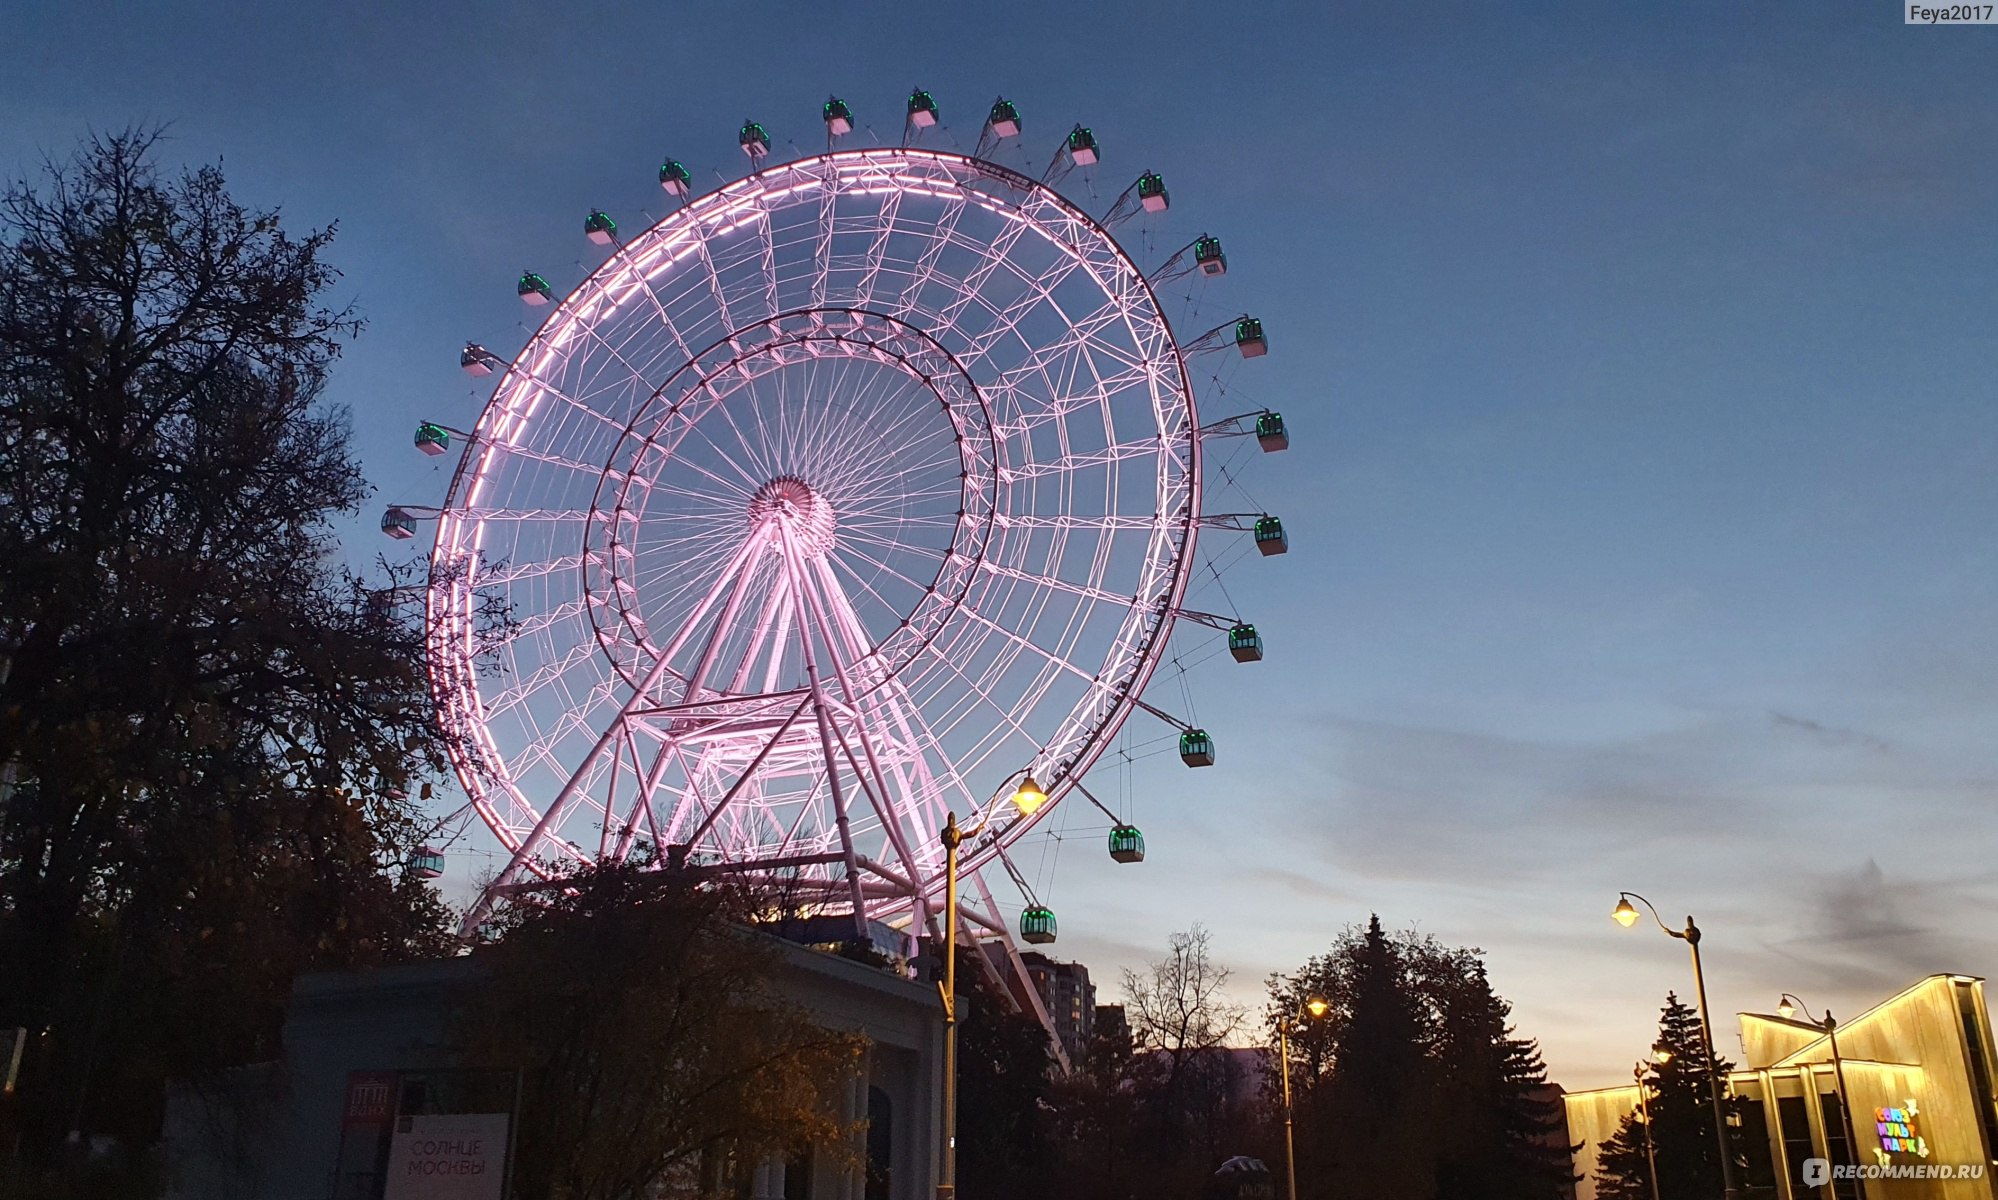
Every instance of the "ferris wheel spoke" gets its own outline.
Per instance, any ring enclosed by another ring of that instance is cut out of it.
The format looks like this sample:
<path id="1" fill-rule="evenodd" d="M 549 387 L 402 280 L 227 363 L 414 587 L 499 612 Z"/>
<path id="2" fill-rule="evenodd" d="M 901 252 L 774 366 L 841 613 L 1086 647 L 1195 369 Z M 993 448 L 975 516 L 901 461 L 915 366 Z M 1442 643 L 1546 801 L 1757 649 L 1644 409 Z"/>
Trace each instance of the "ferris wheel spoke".
<path id="1" fill-rule="evenodd" d="M 786 525 L 779 524 L 777 528 L 781 541 L 781 551 L 790 579 L 790 588 L 799 601 L 798 643 L 813 701 L 832 797 L 832 807 L 841 848 L 846 863 L 856 928 L 865 935 L 865 903 L 860 891 L 859 873 L 849 815 L 832 746 L 833 740 L 829 709 L 819 675 L 806 606 L 808 594 L 798 566 L 800 556 Z"/>
<path id="2" fill-rule="evenodd" d="M 917 750 L 914 759 L 918 767 L 917 775 L 923 786 L 917 796 L 931 798 L 931 817 L 941 816 L 943 800 L 929 771 L 928 764 L 933 757 L 964 798 L 975 803 L 975 798 L 943 749 L 943 742 L 930 727 L 918 706 L 895 704 L 890 706 L 890 716 L 902 738 Z M 865 656 L 865 630 L 848 602 L 844 602 L 850 642 L 856 656 Z M 834 563 L 854 575 L 857 584 L 883 604 L 887 603 L 871 585 L 842 563 Z M 833 594 L 845 601 L 845 589 L 834 589 Z M 1001 706 L 998 710 L 1003 719 L 1011 720 L 1011 715 Z M 956 665 L 945 660 L 945 665 L 956 671 Z"/>
<path id="3" fill-rule="evenodd" d="M 698 252 L 697 257 L 705 272 L 705 278 L 720 326 L 723 330 L 732 330 L 740 327 L 732 315 L 730 303 L 713 256 L 709 237 L 699 237 L 695 242 Z"/>
<path id="4" fill-rule="evenodd" d="M 868 766 L 878 789 L 877 815 L 890 845 L 912 879 L 920 874 L 919 860 L 911 849 L 904 826 L 905 815 L 895 810 L 894 797 L 880 763 L 876 748 L 894 745 L 894 727 L 907 724 L 877 710 L 900 708 L 889 687 L 871 687 L 864 692 L 856 692 L 837 646 L 829 646 L 829 656 L 853 713 Z M 822 559 L 813 565 L 821 578 L 823 604 L 814 599 L 821 619 L 841 636 L 827 639 L 829 643 L 844 641 L 848 658 L 857 663 L 866 660 L 870 641 L 830 566 Z M 921 805 L 923 797 L 908 790 L 908 779 L 898 771 L 898 777 L 911 804 Z M 918 750 L 910 745 L 905 752 L 913 754 Z"/>
<path id="5" fill-rule="evenodd" d="M 514 404 L 519 412 L 531 415 L 535 407 L 532 394 L 521 398 L 517 393 L 524 388 L 531 388 L 552 396 L 573 410 L 600 423 L 621 436 L 625 426 L 613 417 L 601 411 L 539 374 L 537 369 L 523 369 L 517 366 L 509 368 L 509 373 L 516 378 Z"/>
<path id="6" fill-rule="evenodd" d="M 592 515 L 588 509 L 528 509 L 484 508 L 467 506 L 456 511 L 469 520 L 483 522 L 550 523 L 586 520 Z"/>
<path id="7" fill-rule="evenodd" d="M 643 293 L 662 327 L 675 342 L 681 362 L 691 361 L 695 354 L 671 317 L 654 287 L 651 276 L 640 263 L 629 244 L 620 240 L 615 242 L 615 255 L 625 266 L 624 277 L 630 279 L 638 291 Z M 617 277 L 607 277 L 605 281 L 606 292 Z"/>

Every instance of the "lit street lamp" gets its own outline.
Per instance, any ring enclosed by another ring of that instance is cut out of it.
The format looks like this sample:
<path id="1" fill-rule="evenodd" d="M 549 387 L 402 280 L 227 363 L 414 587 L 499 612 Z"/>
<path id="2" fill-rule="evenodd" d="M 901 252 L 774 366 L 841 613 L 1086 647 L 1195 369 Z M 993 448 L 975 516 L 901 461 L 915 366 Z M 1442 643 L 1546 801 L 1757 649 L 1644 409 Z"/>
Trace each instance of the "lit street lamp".
<path id="1" fill-rule="evenodd" d="M 1801 1000 L 1792 994 L 1784 993 L 1779 1002 L 1778 1011 L 1785 1020 L 1793 1020 L 1800 1009 L 1806 1019 L 1803 1023 L 1823 1030 L 1827 1035 L 1834 1072 L 1834 1079 L 1845 1139 L 1847 1155 L 1857 1161 L 1858 1151 L 1849 1103 L 1849 1095 L 1843 1074 L 1842 1063 L 1836 1039 L 1836 1022 L 1830 1010 L 1826 1009 L 1822 1021 L 1815 1018 Z M 1864 1196 L 1864 1183 L 1855 1181 L 1862 1200 Z"/>
<path id="2" fill-rule="evenodd" d="M 1280 1058 L 1283 1080 L 1286 1161 L 1288 1189 L 1287 1200 L 1297 1200 L 1293 1123 L 1293 1106 L 1288 1051 L 1289 1032 L 1296 1022 L 1302 1019 L 1322 1017 L 1329 1009 L 1329 1003 L 1321 997 L 1313 996 L 1306 1000 L 1299 1011 L 1279 1020 L 1276 1024 L 1280 1045 Z"/>
<path id="3" fill-rule="evenodd" d="M 1649 900 L 1634 892 L 1619 892 L 1619 901 L 1612 913 L 1613 919 L 1626 928 L 1635 924 L 1642 914 L 1630 902 L 1635 898 L 1647 908 L 1661 929 L 1670 936 L 1688 943 L 1691 953 L 1698 1007 L 1707 1059 L 1706 1068 L 1716 1133 L 1725 1200 L 1737 1200 L 1738 1194 L 1733 1156 L 1728 1136 L 1720 1083 L 1716 1066 L 1718 1061 L 1708 1010 L 1700 952 L 1701 932 L 1689 914 L 1683 931 L 1666 926 Z"/>
<path id="4" fill-rule="evenodd" d="M 977 837 L 991 821 L 993 807 L 989 802 L 976 825 L 968 830 L 960 830 L 952 811 L 941 836 L 946 852 L 944 979 L 940 986 L 945 1023 L 943 1078 L 943 1138 L 940 1177 L 936 1193 L 938 1200 L 954 1200 L 956 1163 L 955 1139 L 957 1098 L 957 1026 L 955 978 L 958 917 L 958 847 L 964 839 Z M 1030 816 L 1048 801 L 1045 793 L 1029 772 L 1008 799 L 1022 816 Z"/>

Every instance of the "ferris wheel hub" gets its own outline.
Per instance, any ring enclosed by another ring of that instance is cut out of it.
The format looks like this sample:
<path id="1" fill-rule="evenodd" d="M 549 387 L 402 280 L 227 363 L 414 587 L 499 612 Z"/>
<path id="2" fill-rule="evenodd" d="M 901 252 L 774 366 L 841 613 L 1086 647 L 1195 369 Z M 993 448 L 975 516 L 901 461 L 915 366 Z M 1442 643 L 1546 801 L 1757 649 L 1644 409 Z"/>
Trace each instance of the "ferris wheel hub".
<path id="1" fill-rule="evenodd" d="M 787 542 L 808 558 L 821 558 L 833 548 L 836 520 L 833 508 L 817 490 L 796 475 L 778 475 L 760 486 L 747 505 L 751 530 L 770 533 L 774 538 L 773 547 L 780 547 Z"/>

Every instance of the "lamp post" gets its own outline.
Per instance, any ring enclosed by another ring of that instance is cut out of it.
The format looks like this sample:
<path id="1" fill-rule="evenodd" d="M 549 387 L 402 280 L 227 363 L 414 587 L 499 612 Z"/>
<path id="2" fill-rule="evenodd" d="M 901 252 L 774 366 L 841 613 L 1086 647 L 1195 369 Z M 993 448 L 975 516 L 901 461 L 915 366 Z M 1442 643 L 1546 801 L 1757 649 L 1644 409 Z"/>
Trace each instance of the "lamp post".
<path id="1" fill-rule="evenodd" d="M 1644 1127 L 1647 1164 L 1647 1177 L 1652 1200 L 1660 1200 L 1656 1168 L 1655 1151 L 1648 1106 L 1648 1091 L 1644 1079 L 1646 1064 L 1639 1060 L 1633 1067 L 1633 1079 L 1637 1088 L 1642 1120 Z M 1670 1060 L 1671 1052 L 1661 1045 L 1654 1048 L 1653 1057 L 1655 1062 L 1662 1064 Z"/>
<path id="2" fill-rule="evenodd" d="M 1663 931 L 1672 937 L 1686 942 L 1690 948 L 1700 1018 L 1707 1059 L 1706 1065 L 1725 1200 L 1737 1200 L 1739 1195 L 1732 1152 L 1728 1136 L 1720 1083 L 1716 1066 L 1718 1062 L 1708 1010 L 1700 951 L 1701 932 L 1689 914 L 1684 930 L 1675 930 L 1665 924 L 1650 901 L 1636 892 L 1619 892 L 1619 900 L 1612 914 L 1613 919 L 1626 928 L 1633 926 L 1641 914 L 1630 902 L 1635 899 L 1643 904 Z"/>
<path id="3" fill-rule="evenodd" d="M 1293 1125 L 1293 1105 L 1288 1052 L 1288 1034 L 1297 1020 L 1304 1017 L 1321 1018 L 1330 1007 L 1327 1001 L 1320 997 L 1314 996 L 1307 999 L 1299 1011 L 1279 1020 L 1276 1024 L 1280 1045 L 1280 1059 L 1283 1081 L 1287 1183 L 1287 1200 L 1297 1200 L 1297 1193 Z"/>
<path id="4" fill-rule="evenodd" d="M 1846 1152 L 1857 1162 L 1858 1150 L 1846 1083 L 1843 1075 L 1842 1062 L 1836 1039 L 1836 1022 L 1830 1010 L 1826 1009 L 1822 1021 L 1815 1018 L 1801 1000 L 1792 994 L 1784 993 L 1779 1001 L 1778 1012 L 1786 1020 L 1794 1019 L 1796 1013 L 1801 1010 L 1807 1019 L 1804 1023 L 1823 1030 L 1827 1035 L 1834 1072 L 1834 1080 L 1846 1144 Z M 1864 1196 L 1864 1182 L 1856 1182 L 1861 1200 Z"/>
<path id="5" fill-rule="evenodd" d="M 958 847 L 964 839 L 977 837 L 991 821 L 992 806 L 989 802 L 976 825 L 968 830 L 960 830 L 953 812 L 949 813 L 941 838 L 946 854 L 944 978 L 940 986 L 945 1025 L 944 1030 L 942 1157 L 936 1200 L 955 1200 L 957 1077 L 956 953 L 958 918 Z M 1029 772 L 1008 799 L 1022 816 L 1032 815 L 1048 798 Z"/>

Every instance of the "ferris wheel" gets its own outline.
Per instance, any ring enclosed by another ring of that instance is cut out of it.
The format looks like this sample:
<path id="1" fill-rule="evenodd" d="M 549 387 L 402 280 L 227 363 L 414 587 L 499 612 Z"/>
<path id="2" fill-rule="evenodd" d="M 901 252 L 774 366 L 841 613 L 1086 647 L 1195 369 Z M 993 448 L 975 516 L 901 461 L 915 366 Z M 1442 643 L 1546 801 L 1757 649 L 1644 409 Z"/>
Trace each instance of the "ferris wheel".
<path id="1" fill-rule="evenodd" d="M 1216 437 L 1255 436 L 1265 451 L 1288 445 L 1282 416 L 1263 409 L 1202 424 L 1189 362 L 1201 354 L 1264 354 L 1262 323 L 1246 314 L 1190 338 L 1174 330 L 1157 297 L 1163 283 L 1226 274 L 1220 240 L 1203 234 L 1146 272 L 1113 231 L 1170 206 L 1163 179 L 1148 171 L 1096 217 L 1057 188 L 1100 156 L 1093 131 L 1075 126 L 1037 177 L 991 160 L 1023 127 L 1013 103 L 995 102 L 972 152 L 923 144 L 943 136 L 933 96 L 910 95 L 900 145 L 846 146 L 856 120 L 844 100 L 825 104 L 827 150 L 776 163 L 765 128 L 746 121 L 737 138 L 751 173 L 698 196 L 689 169 L 669 158 L 658 175 L 673 211 L 629 237 L 605 211 L 590 212 L 583 231 L 604 258 L 566 297 L 532 271 L 519 278 L 519 297 L 547 317 L 512 359 L 468 344 L 463 369 L 497 384 L 473 429 L 422 424 L 418 448 L 460 455 L 443 504 L 390 508 L 381 527 L 403 538 L 425 517 L 437 524 L 427 608 L 432 686 L 460 780 L 507 859 L 468 924 L 498 895 L 572 862 L 656 848 L 669 865 L 782 878 L 826 913 L 912 938 L 937 929 L 947 814 L 995 813 L 963 850 L 965 931 L 1012 946 L 1009 924 L 977 873 L 998 864 L 1027 892 L 1022 938 L 1053 941 L 1054 918 L 1012 866 L 1006 850 L 1072 794 L 1095 803 L 1083 780 L 1136 709 L 1178 728 L 1178 750 L 1189 767 L 1215 762 L 1214 737 L 1143 698 L 1179 621 L 1194 620 L 1244 662 L 1263 654 L 1253 625 L 1184 607 L 1200 531 L 1232 529 L 1269 555 L 1288 548 L 1282 521 L 1264 512 L 1208 513 L 1203 504 L 1203 448 Z M 1143 835 L 1113 815 L 1109 852 L 1121 862 L 1143 858 Z M 1031 811 L 992 803 L 1020 792 L 1046 798 Z"/>

